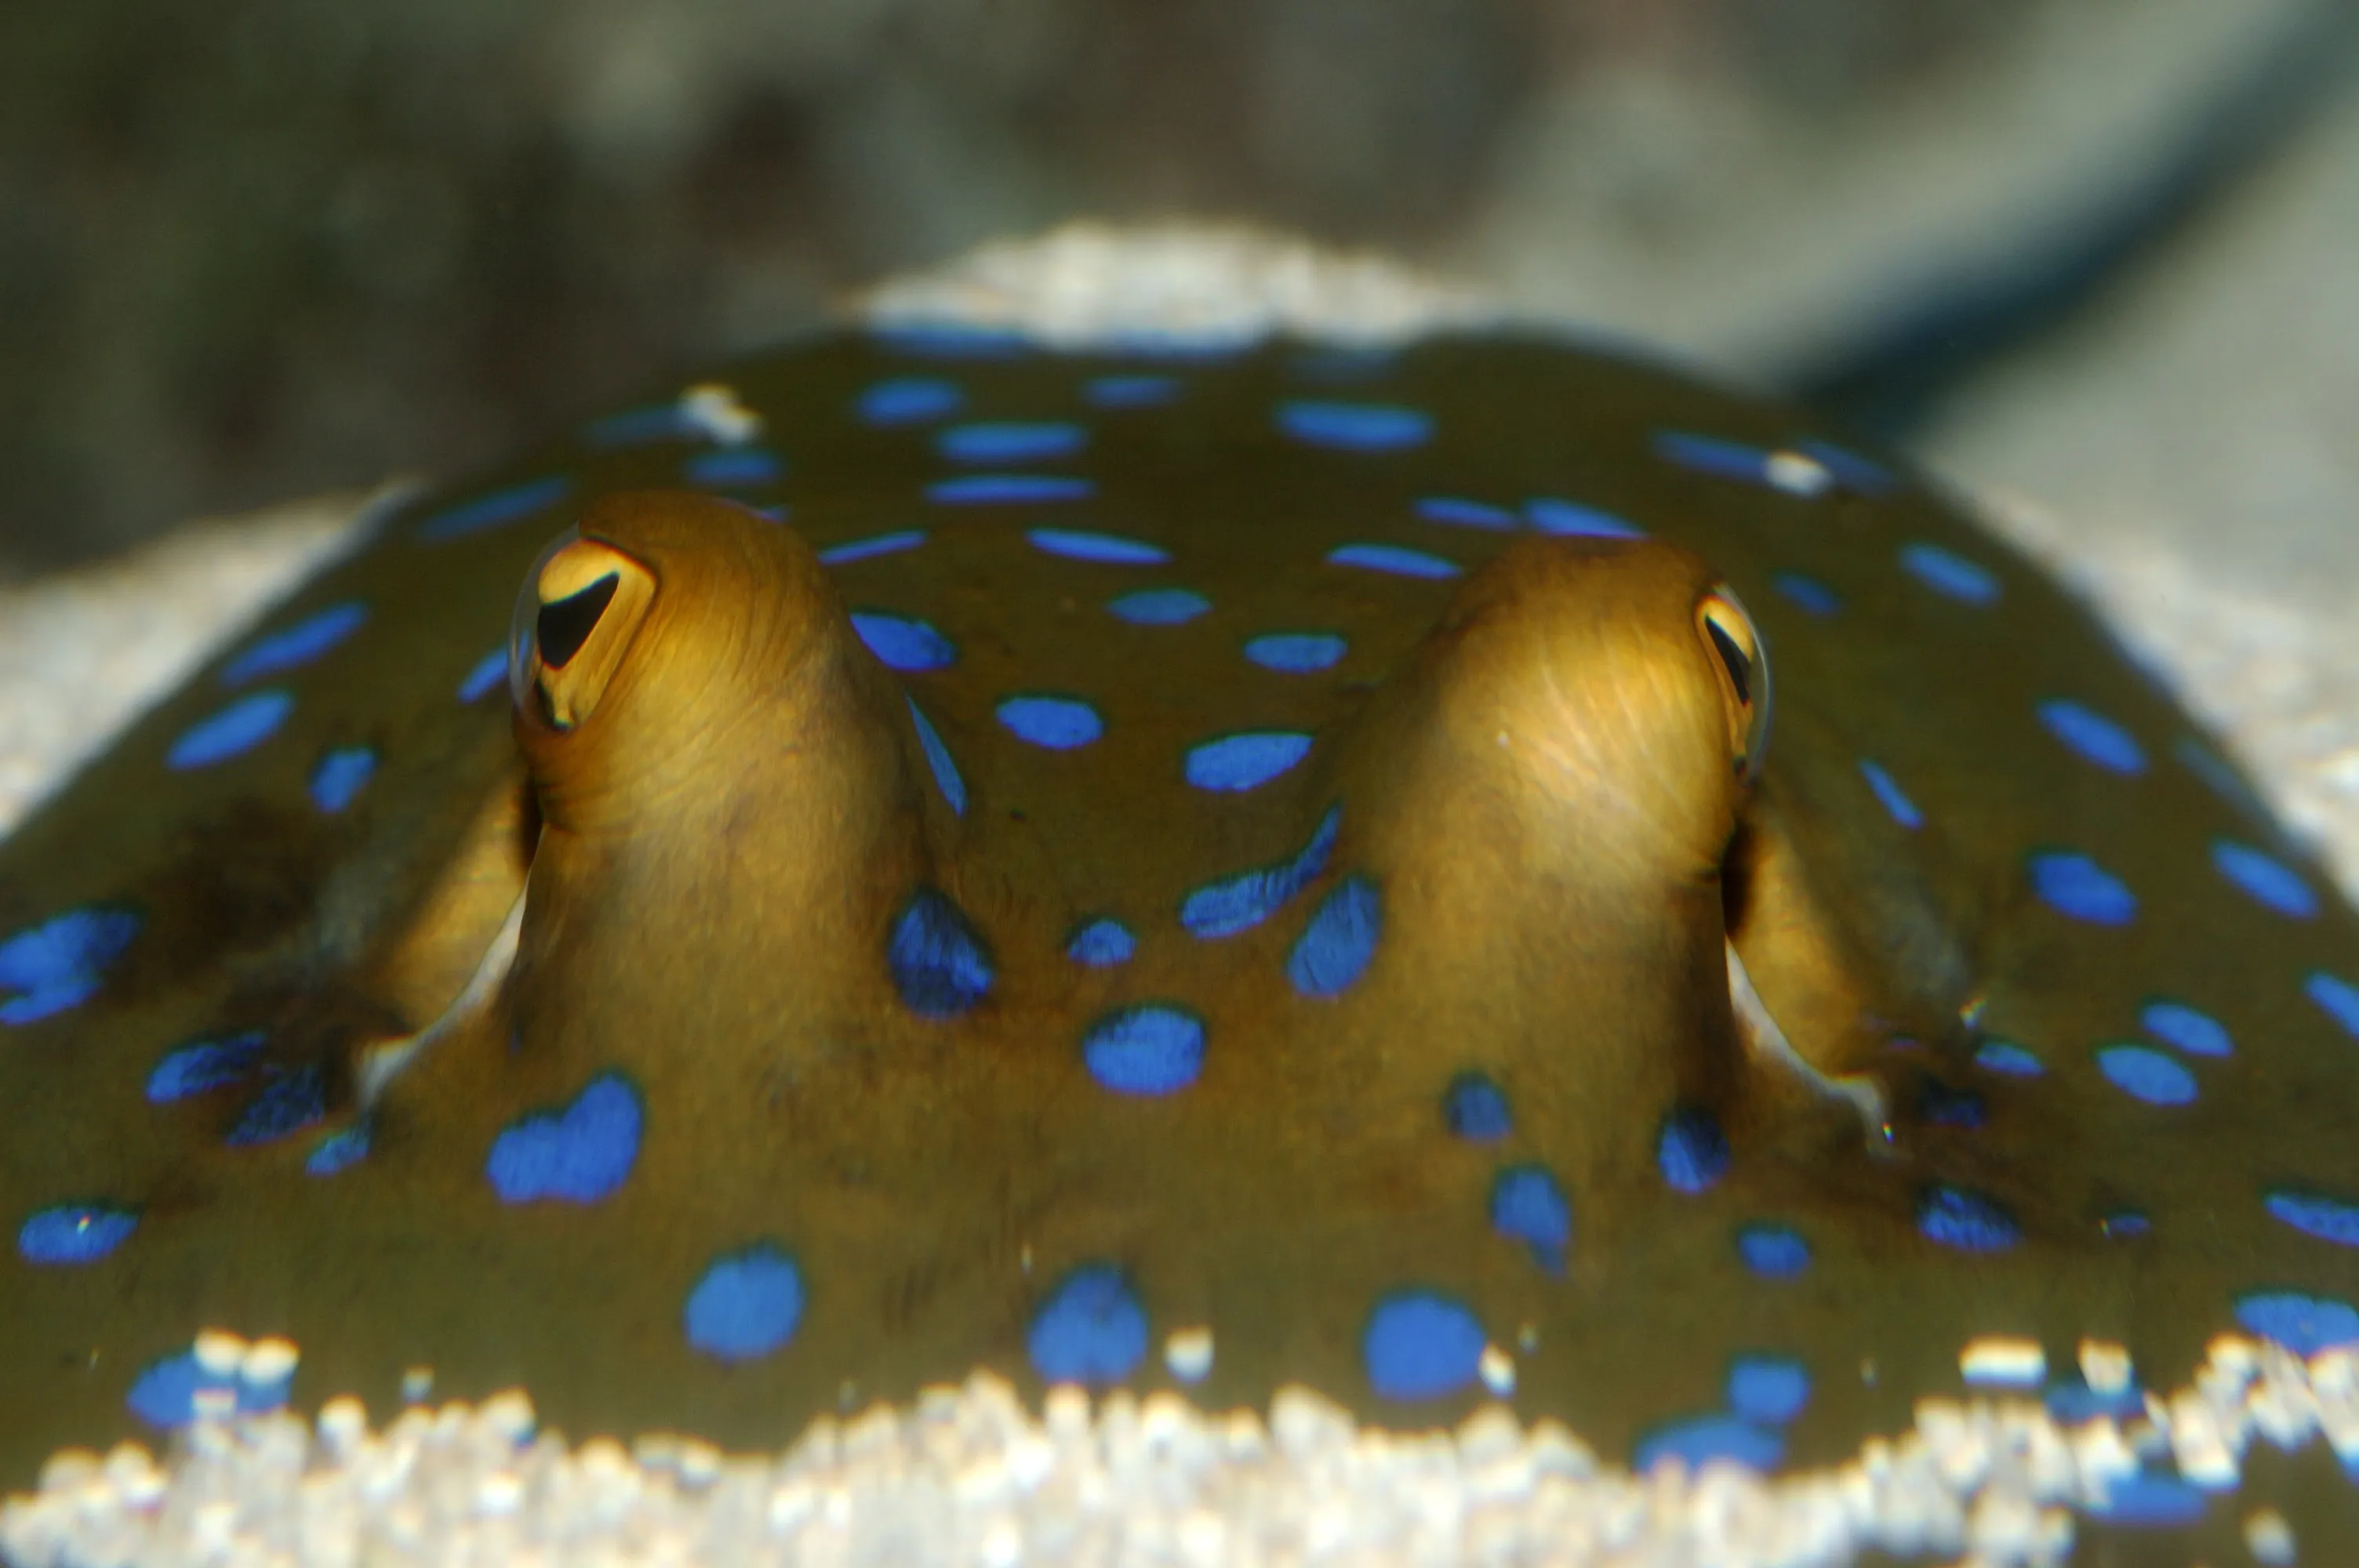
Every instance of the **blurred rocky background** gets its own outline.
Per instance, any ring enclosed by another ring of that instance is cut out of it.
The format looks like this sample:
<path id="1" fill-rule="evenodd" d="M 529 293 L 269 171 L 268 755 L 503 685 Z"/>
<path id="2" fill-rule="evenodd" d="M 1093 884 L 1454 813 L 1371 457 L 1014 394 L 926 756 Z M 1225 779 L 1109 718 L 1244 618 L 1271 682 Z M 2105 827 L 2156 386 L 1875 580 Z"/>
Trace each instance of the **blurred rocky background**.
<path id="1" fill-rule="evenodd" d="M 2141 181 L 2249 128 L 2253 103 L 2301 99 L 2322 46 L 2305 32 L 2335 0 L 734 0 L 655 5 L 603 0 L 82 0 L 0 9 L 0 581 L 114 549 L 177 520 L 408 472 L 452 472 L 593 407 L 805 322 L 849 287 L 1070 218 L 1244 220 L 1338 245 L 1376 247 L 1537 309 L 1672 347 L 1744 379 L 1828 386 L 1924 301 L 1961 297 L 2142 194 Z M 2332 251 L 2354 227 L 2347 207 L 2302 243 Z"/>

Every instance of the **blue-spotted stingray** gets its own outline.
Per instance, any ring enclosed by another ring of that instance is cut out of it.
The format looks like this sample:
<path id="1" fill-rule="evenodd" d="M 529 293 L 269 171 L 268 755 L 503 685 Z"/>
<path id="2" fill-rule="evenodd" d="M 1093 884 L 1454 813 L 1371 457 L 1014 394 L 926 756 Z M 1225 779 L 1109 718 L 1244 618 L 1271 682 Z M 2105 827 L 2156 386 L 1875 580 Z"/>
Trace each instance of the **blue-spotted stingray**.
<path id="1" fill-rule="evenodd" d="M 2212 1334 L 2239 1326 L 2306 1353 L 2359 1336 L 2359 927 L 2186 714 L 2069 597 L 1897 464 L 1836 443 L 1805 414 L 1546 340 L 1473 334 L 1353 354 L 1286 342 L 1191 357 L 1041 352 L 984 333 L 820 336 L 582 428 L 492 475 L 413 498 L 141 721 L 0 850 L 0 1203 L 16 1239 L 0 1292 L 0 1460 L 19 1483 L 52 1446 L 184 1421 L 228 1375 L 189 1349 L 208 1325 L 296 1341 L 300 1376 L 235 1398 L 395 1401 L 415 1367 L 444 1395 L 527 1386 L 545 1422 L 577 1434 L 666 1427 L 768 1447 L 818 1415 L 990 1368 L 1019 1382 L 1172 1387 L 1223 1408 L 1300 1381 L 1382 1424 L 1428 1426 L 1495 1397 L 1567 1422 L 1610 1454 L 1824 1462 L 1959 1384 L 1960 1346 L 1994 1334 L 2125 1346 L 2138 1384 L 2045 1390 L 2065 1411 L 2184 1383 Z"/>

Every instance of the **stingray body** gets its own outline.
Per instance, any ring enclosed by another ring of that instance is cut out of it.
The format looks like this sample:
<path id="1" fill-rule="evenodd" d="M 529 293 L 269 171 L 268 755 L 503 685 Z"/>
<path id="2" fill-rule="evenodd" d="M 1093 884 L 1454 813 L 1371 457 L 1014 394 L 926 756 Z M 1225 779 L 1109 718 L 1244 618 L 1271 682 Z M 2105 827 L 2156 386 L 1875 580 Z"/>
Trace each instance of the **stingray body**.
<path id="1" fill-rule="evenodd" d="M 190 1350 L 208 1326 L 299 1344 L 299 1400 L 350 1390 L 386 1409 L 414 1368 L 462 1396 L 519 1384 L 569 1433 L 684 1428 L 731 1444 L 777 1444 L 814 1416 L 990 1367 L 1021 1381 L 1176 1386 L 1217 1407 L 1302 1381 L 1380 1422 L 1427 1425 L 1500 1396 L 1623 1454 L 1831 1459 L 1958 1383 L 1960 1346 L 1984 1335 L 2124 1346 L 2147 1387 L 2185 1380 L 2210 1336 L 2236 1324 L 2307 1353 L 2359 1334 L 2359 930 L 2186 716 L 2060 590 L 1908 476 L 1825 440 L 1803 415 L 1544 341 L 1444 337 L 1379 355 L 1283 344 L 1183 359 L 1049 354 L 986 335 L 823 337 L 586 427 L 481 482 L 413 499 L 141 723 L 0 850 L 0 1201 L 17 1237 L 0 1298 L 0 1393 L 13 1479 L 52 1446 L 290 1390 Z M 2136 1387 L 2049 1395 L 2136 1408 Z"/>

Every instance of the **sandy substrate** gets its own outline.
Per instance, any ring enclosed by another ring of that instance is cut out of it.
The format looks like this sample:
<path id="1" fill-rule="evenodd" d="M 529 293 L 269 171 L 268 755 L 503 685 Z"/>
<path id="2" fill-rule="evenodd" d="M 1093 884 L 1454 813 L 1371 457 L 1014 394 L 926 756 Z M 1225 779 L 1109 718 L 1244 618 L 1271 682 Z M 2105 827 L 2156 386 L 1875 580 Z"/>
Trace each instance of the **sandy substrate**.
<path id="1" fill-rule="evenodd" d="M 142 1450 L 60 1457 L 38 1495 L 0 1509 L 0 1551 L 21 1562 L 788 1561 L 1403 1561 L 1453 1557 L 1627 1563 L 1841 1563 L 1870 1545 L 1994 1563 L 2052 1561 L 2107 1486 L 2165 1452 L 2198 1484 L 2232 1487 L 2248 1447 L 2327 1439 L 2359 1474 L 2359 1356 L 2337 1349 L 2302 1362 L 2280 1350 L 2224 1337 L 2197 1381 L 2127 1420 L 2059 1430 L 2033 1402 L 1925 1403 L 1915 1428 L 1834 1471 L 1765 1481 L 1731 1468 L 1633 1478 L 1553 1426 L 1525 1432 L 1497 1411 L 1431 1438 L 1363 1433 L 1314 1399 L 1283 1399 L 1267 1417 L 1201 1417 L 1173 1399 L 1054 1400 L 1038 1420 L 988 1381 L 815 1431 L 786 1454 L 737 1461 L 675 1438 L 573 1447 L 536 1434 L 523 1397 L 404 1414 L 373 1434 L 357 1405 L 332 1403 L 313 1427 L 288 1416 L 202 1433 L 164 1471 Z M 2068 528 L 2054 511 L 2003 496 L 1996 518 L 2082 587 L 2227 735 L 2283 810 L 2322 845 L 2349 891 L 2359 884 L 2359 645 L 2340 623 L 2338 595 L 2294 589 L 2321 568 L 2310 543 L 2245 543 L 2233 572 L 2205 557 L 2201 532 L 2153 524 L 2193 494 L 2164 488 L 2151 504 L 2095 505 Z M 180 534 L 139 555 L 0 600 L 0 831 L 135 712 L 354 531 L 355 503 L 344 498 Z M 1367 260 L 1342 260 L 1238 234 L 1130 238 L 1079 229 L 876 291 L 864 308 L 901 320 L 931 313 L 1027 325 L 1060 343 L 1147 330 L 1238 335 L 1278 328 L 1364 337 L 1489 318 L 1480 299 Z M 1962 412 L 1932 449 L 1955 473 L 2016 474 L 2008 497 L 2038 484 L 2046 424 L 2034 414 L 2010 441 L 2004 406 Z M 2271 1509 L 2232 1509 L 2243 1551 L 2263 1564 L 2295 1561 L 2290 1526 Z M 2067 369 L 2032 393 L 2101 426 L 2106 373 Z M 2134 362 L 2114 395 L 2163 402 L 2162 371 Z M 255 1347 L 215 1341 L 230 1387 Z M 2080 1347 L 2093 1385 L 2113 1366 L 2103 1346 Z M 2347 511 L 2359 482 L 2313 499 Z M 2322 546 L 2347 569 L 2354 546 Z"/>

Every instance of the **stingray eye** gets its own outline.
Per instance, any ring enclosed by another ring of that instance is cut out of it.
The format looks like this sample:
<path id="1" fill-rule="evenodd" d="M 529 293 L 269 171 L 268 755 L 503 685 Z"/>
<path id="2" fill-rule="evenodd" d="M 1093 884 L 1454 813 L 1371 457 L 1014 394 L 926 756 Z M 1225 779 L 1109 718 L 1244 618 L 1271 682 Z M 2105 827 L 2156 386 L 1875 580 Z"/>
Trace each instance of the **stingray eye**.
<path id="1" fill-rule="evenodd" d="M 620 665 L 655 594 L 653 576 L 637 561 L 609 546 L 569 529 L 544 550 L 527 577 L 513 620 L 509 651 L 510 689 L 518 708 L 557 731 L 570 731 L 591 715 Z"/>
<path id="2" fill-rule="evenodd" d="M 1771 687 L 1766 648 L 1746 611 L 1733 590 L 1723 585 L 1708 592 L 1697 605 L 1696 625 L 1723 678 L 1735 769 L 1748 781 L 1757 773 L 1766 747 L 1771 708 Z"/>

